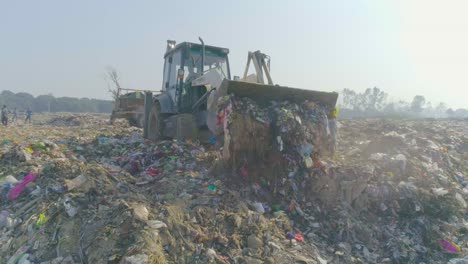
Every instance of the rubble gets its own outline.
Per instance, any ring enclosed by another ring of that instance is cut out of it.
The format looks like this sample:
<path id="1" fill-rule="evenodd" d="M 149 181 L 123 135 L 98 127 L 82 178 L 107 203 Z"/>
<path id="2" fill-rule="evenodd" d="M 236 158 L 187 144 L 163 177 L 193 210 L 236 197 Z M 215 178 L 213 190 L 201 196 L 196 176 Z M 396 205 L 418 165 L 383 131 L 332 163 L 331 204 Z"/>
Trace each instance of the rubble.
<path id="1" fill-rule="evenodd" d="M 163 141 L 154 143 L 142 139 L 140 130 L 118 120 L 111 127 L 106 116 L 75 115 L 81 122 L 75 127 L 57 121 L 56 116 L 35 116 L 36 125 L 1 127 L 0 162 L 0 263 L 448 263 L 465 263 L 468 250 L 468 226 L 466 204 L 468 193 L 468 127 L 466 121 L 441 120 L 437 121 L 412 120 L 341 120 L 335 146 L 326 125 L 313 126 L 307 142 L 299 134 L 308 121 L 302 114 L 283 114 L 282 108 L 302 112 L 291 105 L 277 105 L 271 109 L 286 124 L 301 123 L 270 138 L 263 129 L 282 128 L 271 124 L 271 114 L 263 109 L 241 108 L 259 113 L 232 124 L 258 134 L 241 137 L 231 126 L 228 151 L 192 142 Z M 250 143 L 250 149 L 238 149 L 237 140 Z M 20 158 L 17 153 L 28 153 L 30 158 Z M 19 190 L 13 199 L 9 198 L 13 190 Z M 274 142 L 266 146 L 261 142 Z"/>

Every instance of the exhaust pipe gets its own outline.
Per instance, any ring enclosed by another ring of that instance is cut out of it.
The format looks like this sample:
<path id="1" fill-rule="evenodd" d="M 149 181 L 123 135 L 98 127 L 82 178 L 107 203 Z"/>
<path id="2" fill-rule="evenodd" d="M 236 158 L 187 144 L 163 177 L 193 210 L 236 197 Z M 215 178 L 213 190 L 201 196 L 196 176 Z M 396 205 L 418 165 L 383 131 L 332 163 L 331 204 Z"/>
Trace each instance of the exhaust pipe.
<path id="1" fill-rule="evenodd" d="M 201 64 L 201 74 L 203 74 L 204 68 L 205 52 L 205 45 L 203 40 L 200 36 L 199 38 L 200 42 L 201 42 L 202 48 Z"/>

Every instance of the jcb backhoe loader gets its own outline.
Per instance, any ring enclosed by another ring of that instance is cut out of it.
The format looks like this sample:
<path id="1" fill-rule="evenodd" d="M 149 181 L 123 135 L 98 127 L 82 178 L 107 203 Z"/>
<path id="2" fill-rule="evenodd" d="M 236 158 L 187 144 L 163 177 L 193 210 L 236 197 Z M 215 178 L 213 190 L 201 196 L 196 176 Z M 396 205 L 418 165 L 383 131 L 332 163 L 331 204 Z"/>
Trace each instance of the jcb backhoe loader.
<path id="1" fill-rule="evenodd" d="M 205 45 L 200 37 L 201 44 L 185 42 L 176 45 L 175 41 L 168 41 L 164 58 L 163 83 L 161 93 L 153 96 L 150 92 L 146 93 L 145 100 L 144 137 L 155 141 L 164 138 L 174 138 L 179 140 L 203 138 L 210 134 L 216 134 L 217 100 L 226 94 L 233 94 L 240 97 L 248 97 L 260 104 L 267 104 L 272 100 L 278 101 L 287 100 L 291 102 L 301 103 L 306 100 L 319 102 L 334 107 L 337 100 L 338 94 L 333 92 L 323 92 L 273 85 L 269 71 L 269 58 L 260 52 L 249 53 L 246 71 L 243 79 L 232 80 L 228 56 L 229 49 Z M 247 76 L 248 67 L 251 60 L 257 73 L 255 77 Z M 268 84 L 264 84 L 264 74 Z"/>

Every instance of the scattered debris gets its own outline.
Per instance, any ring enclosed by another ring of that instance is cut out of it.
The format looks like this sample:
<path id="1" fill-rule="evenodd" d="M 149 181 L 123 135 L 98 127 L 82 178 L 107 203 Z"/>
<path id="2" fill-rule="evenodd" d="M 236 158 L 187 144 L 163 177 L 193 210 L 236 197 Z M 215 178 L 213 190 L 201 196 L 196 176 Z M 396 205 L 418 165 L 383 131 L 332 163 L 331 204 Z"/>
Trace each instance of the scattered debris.
<path id="1" fill-rule="evenodd" d="M 280 128 L 273 138 L 262 138 L 263 123 L 270 115 L 261 109 L 242 124 L 231 123 L 229 151 L 216 149 L 211 145 L 204 146 L 193 142 L 162 141 L 154 143 L 142 139 L 140 130 L 118 120 L 111 127 L 105 115 L 74 115 L 76 120 L 84 120 L 74 127 L 48 115 L 35 115 L 38 125 L 27 127 L 12 126 L 0 129 L 0 137 L 9 143 L 0 145 L 0 263 L 274 263 L 465 263 L 467 254 L 468 228 L 466 204 L 468 193 L 468 134 L 466 122 L 449 120 L 432 121 L 342 120 L 334 155 L 324 123 L 317 122 L 309 141 L 299 136 L 307 121 L 300 109 L 290 105 L 277 105 L 272 109 L 284 125 L 269 126 Z M 257 133 L 241 140 L 251 140 L 257 154 L 236 148 L 236 125 Z M 263 147 L 262 142 L 275 143 Z"/>

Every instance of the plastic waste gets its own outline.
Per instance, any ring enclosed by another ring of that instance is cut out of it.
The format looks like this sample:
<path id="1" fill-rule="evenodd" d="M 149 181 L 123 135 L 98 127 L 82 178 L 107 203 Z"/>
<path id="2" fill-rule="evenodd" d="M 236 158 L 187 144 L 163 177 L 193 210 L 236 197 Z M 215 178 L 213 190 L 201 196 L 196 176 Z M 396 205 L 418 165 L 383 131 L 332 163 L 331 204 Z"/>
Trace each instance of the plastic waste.
<path id="1" fill-rule="evenodd" d="M 265 212 L 265 210 L 262 203 L 258 202 L 254 202 L 253 205 L 256 211 L 257 212 L 261 214 L 264 214 Z"/>
<path id="2" fill-rule="evenodd" d="M 339 112 L 339 108 L 337 107 L 335 107 L 333 111 L 333 116 L 336 118 L 338 116 Z"/>
<path id="3" fill-rule="evenodd" d="M 304 242 L 304 239 L 302 235 L 303 234 L 290 232 L 286 234 L 286 238 L 290 240 L 294 239 L 295 240 L 298 242 Z"/>
<path id="4" fill-rule="evenodd" d="M 298 233 L 296 233 L 294 237 L 295 240 L 299 242 L 304 242 L 304 238 L 303 238 L 302 234 Z"/>
<path id="5" fill-rule="evenodd" d="M 104 145 L 109 143 L 110 141 L 110 139 L 106 137 L 101 136 L 97 138 L 99 139 L 98 140 L 99 144 L 103 144 Z"/>
<path id="6" fill-rule="evenodd" d="M 333 149 L 334 150 L 336 148 L 337 136 L 338 127 L 337 122 L 335 118 L 333 118 L 329 120 L 329 124 L 330 136 L 331 146 Z"/>
<path id="7" fill-rule="evenodd" d="M 161 170 L 157 168 L 151 168 L 147 170 L 147 174 L 152 176 L 156 176 L 160 174 L 161 172 Z"/>
<path id="8" fill-rule="evenodd" d="M 394 157 L 395 159 L 395 160 L 399 161 L 400 168 L 402 172 L 405 172 L 406 171 L 407 161 L 406 157 L 402 154 L 398 154 Z"/>
<path id="9" fill-rule="evenodd" d="M 313 151 L 313 145 L 309 143 L 308 143 L 301 145 L 298 150 L 300 155 L 304 157 L 307 157 L 311 155 Z"/>
<path id="10" fill-rule="evenodd" d="M 17 264 L 32 264 L 32 263 L 29 259 L 30 254 L 25 254 L 18 260 Z"/>
<path id="11" fill-rule="evenodd" d="M 59 194 L 64 193 L 66 189 L 65 188 L 63 185 L 54 185 L 47 187 L 47 191 L 54 193 L 58 193 Z"/>
<path id="12" fill-rule="evenodd" d="M 446 241 L 448 240 L 441 239 L 439 242 L 443 249 L 444 249 L 449 252 L 456 253 L 461 252 L 461 247 L 452 242 Z"/>
<path id="13" fill-rule="evenodd" d="M 25 246 L 21 246 L 15 253 L 15 254 L 8 259 L 7 264 L 17 264 L 20 259 L 24 256 L 28 249 L 29 248 Z"/>
<path id="14" fill-rule="evenodd" d="M 19 182 L 15 177 L 11 175 L 7 175 L 2 182 L 3 183 L 8 183 L 15 184 Z"/>
<path id="15" fill-rule="evenodd" d="M 207 248 L 206 255 L 212 262 L 215 258 L 216 258 L 217 254 L 215 250 L 211 248 L 209 248 L 208 250 Z"/>
<path id="16" fill-rule="evenodd" d="M 216 138 L 217 137 L 214 136 L 210 137 L 209 141 L 211 145 L 215 145 L 216 143 Z"/>
<path id="17" fill-rule="evenodd" d="M 449 193 L 449 191 L 443 188 L 432 188 L 432 192 L 437 196 L 443 196 Z"/>
<path id="18" fill-rule="evenodd" d="M 40 214 L 38 220 L 36 222 L 36 226 L 39 227 L 43 225 L 47 222 L 48 219 L 46 218 L 45 214 Z"/>
<path id="19" fill-rule="evenodd" d="M 313 165 L 313 161 L 310 157 L 306 157 L 304 160 L 304 161 L 306 168 L 311 168 Z"/>
<path id="20" fill-rule="evenodd" d="M 8 194 L 10 191 L 14 186 L 14 184 L 10 183 L 1 183 L 0 186 L 0 201 L 7 200 L 8 198 Z"/>
<path id="21" fill-rule="evenodd" d="M 383 160 L 386 155 L 387 154 L 381 153 L 374 153 L 370 155 L 369 160 L 378 161 Z"/>
<path id="22" fill-rule="evenodd" d="M 138 254 L 136 255 L 130 256 L 125 258 L 125 264 L 141 264 L 148 263 L 149 259 L 148 255 L 144 254 Z"/>
<path id="23" fill-rule="evenodd" d="M 2 210 L 0 213 L 0 229 L 7 225 L 7 219 L 10 214 L 10 212 L 5 210 Z"/>
<path id="24" fill-rule="evenodd" d="M 39 196 L 41 194 L 42 190 L 40 187 L 41 186 L 36 186 L 36 188 L 32 191 L 31 191 L 30 195 L 35 196 Z"/>
<path id="25" fill-rule="evenodd" d="M 244 178 L 248 178 L 249 172 L 248 174 L 248 170 L 246 166 L 242 166 L 240 170 L 241 176 Z"/>
<path id="26" fill-rule="evenodd" d="M 30 173 L 22 180 L 23 181 L 11 189 L 8 195 L 8 197 L 10 200 L 14 200 L 20 196 L 20 195 L 23 191 L 28 183 L 35 181 L 37 179 L 37 175 L 33 173 Z"/>
<path id="27" fill-rule="evenodd" d="M 120 182 L 118 183 L 117 183 L 116 187 L 119 192 L 122 193 L 127 193 L 129 191 L 129 187 L 124 183 Z"/>
<path id="28" fill-rule="evenodd" d="M 148 221 L 149 213 L 149 212 L 145 206 L 141 204 L 138 204 L 133 206 L 133 214 L 135 218 L 141 221 Z"/>
<path id="29" fill-rule="evenodd" d="M 325 126 L 327 136 L 331 135 L 330 134 L 330 130 L 328 117 L 326 113 L 324 112 L 323 111 L 323 116 L 324 128 Z"/>
<path id="30" fill-rule="evenodd" d="M 70 191 L 81 186 L 88 180 L 86 176 L 82 174 L 80 174 L 80 175 L 76 177 L 71 180 L 66 179 L 64 180 L 68 190 Z"/>
<path id="31" fill-rule="evenodd" d="M 63 204 L 68 215 L 68 216 L 73 217 L 77 214 L 78 211 L 77 208 L 72 206 L 72 201 L 70 197 L 65 197 Z"/>
<path id="32" fill-rule="evenodd" d="M 456 192 L 455 197 L 456 199 L 459 203 L 462 208 L 466 208 L 467 206 L 465 199 L 463 198 L 461 194 L 457 193 Z"/>
<path id="33" fill-rule="evenodd" d="M 277 140 L 279 151 L 283 151 L 284 147 L 282 138 L 280 137 L 282 136 L 277 136 L 276 140 Z"/>
<path id="34" fill-rule="evenodd" d="M 164 222 L 157 220 L 149 220 L 146 222 L 149 227 L 153 229 L 156 229 L 167 228 L 167 226 Z"/>

